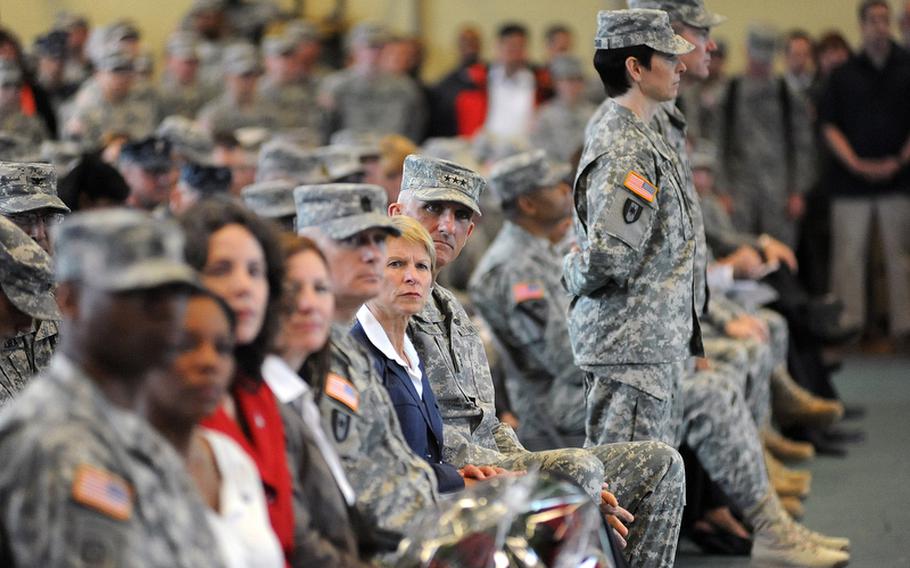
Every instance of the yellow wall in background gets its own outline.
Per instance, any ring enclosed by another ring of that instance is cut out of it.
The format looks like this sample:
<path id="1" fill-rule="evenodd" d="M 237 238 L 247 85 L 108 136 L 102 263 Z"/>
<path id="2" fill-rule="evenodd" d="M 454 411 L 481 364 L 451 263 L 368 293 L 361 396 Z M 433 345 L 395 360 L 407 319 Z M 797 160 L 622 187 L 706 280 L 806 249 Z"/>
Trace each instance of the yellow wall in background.
<path id="1" fill-rule="evenodd" d="M 594 49 L 590 47 L 595 25 L 595 15 L 598 10 L 622 7 L 623 0 L 347 0 L 349 16 L 353 19 L 368 19 L 384 22 L 397 31 L 406 32 L 412 30 L 418 18 L 422 23 L 423 35 L 428 47 L 428 58 L 424 73 L 427 79 L 434 80 L 449 69 L 455 61 L 454 40 L 460 26 L 469 22 L 477 24 L 484 33 L 486 53 L 490 53 L 496 27 L 505 20 L 524 22 L 532 31 L 532 54 L 538 58 L 542 52 L 542 31 L 553 21 L 563 22 L 576 32 L 576 53 L 587 60 Z M 156 54 L 160 54 L 166 38 L 190 4 L 189 0 L 0 0 L 0 22 L 16 31 L 27 42 L 48 28 L 56 11 L 66 9 L 86 14 L 94 24 L 105 24 L 125 15 L 137 21 L 144 31 L 146 43 Z M 743 43 L 749 22 L 762 21 L 774 24 L 783 31 L 798 26 L 814 34 L 830 29 L 840 29 L 852 43 L 857 39 L 856 0 L 707 0 L 710 9 L 729 16 L 730 21 L 716 30 L 716 36 L 727 39 L 730 45 L 732 70 L 740 68 L 743 60 Z M 307 17 L 318 19 L 329 13 L 334 5 L 334 0 L 304 0 Z M 293 0 L 282 0 L 279 5 L 290 8 Z M 900 0 L 891 0 L 896 7 Z"/>

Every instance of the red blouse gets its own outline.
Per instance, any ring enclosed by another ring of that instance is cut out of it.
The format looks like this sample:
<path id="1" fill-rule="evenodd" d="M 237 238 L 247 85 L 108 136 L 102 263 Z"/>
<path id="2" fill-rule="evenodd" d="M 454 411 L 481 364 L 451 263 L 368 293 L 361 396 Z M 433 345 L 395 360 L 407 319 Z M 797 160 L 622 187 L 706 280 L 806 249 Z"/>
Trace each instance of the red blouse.
<path id="1" fill-rule="evenodd" d="M 294 543 L 294 523 L 291 476 L 287 461 L 284 429 L 277 402 L 272 392 L 264 381 L 257 381 L 244 376 L 238 376 L 231 391 L 239 414 L 243 416 L 249 432 L 249 437 L 239 424 L 229 417 L 222 406 L 202 422 L 203 426 L 221 432 L 240 444 L 257 466 L 263 485 L 271 523 L 287 558 L 292 555 Z"/>

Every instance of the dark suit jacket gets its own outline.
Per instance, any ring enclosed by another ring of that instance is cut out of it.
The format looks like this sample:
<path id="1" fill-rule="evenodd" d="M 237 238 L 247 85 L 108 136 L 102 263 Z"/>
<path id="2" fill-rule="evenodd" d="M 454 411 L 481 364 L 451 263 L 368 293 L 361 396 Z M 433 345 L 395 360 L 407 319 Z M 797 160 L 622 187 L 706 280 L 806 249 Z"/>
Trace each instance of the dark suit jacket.
<path id="1" fill-rule="evenodd" d="M 443 461 L 443 422 L 434 396 L 421 361 L 423 396 L 421 400 L 405 368 L 393 360 L 389 359 L 370 342 L 360 323 L 356 322 L 351 331 L 353 337 L 367 347 L 371 354 L 374 366 L 382 379 L 393 403 L 405 438 L 408 444 L 415 453 L 429 463 L 436 473 L 439 491 L 443 493 L 464 489 L 464 481 L 455 467 Z"/>

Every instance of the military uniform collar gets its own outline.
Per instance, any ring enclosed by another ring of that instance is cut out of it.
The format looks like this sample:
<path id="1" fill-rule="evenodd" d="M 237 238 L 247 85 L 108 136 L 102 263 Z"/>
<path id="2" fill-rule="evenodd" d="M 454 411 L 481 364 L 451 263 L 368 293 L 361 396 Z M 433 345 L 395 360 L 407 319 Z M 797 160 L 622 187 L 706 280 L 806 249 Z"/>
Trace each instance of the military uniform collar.
<path id="1" fill-rule="evenodd" d="M 687 122 L 685 116 L 676 104 L 676 99 L 670 101 L 666 101 L 661 104 L 662 111 L 666 113 L 671 123 L 676 127 L 680 129 L 685 129 Z"/>
<path id="2" fill-rule="evenodd" d="M 414 316 L 416 318 L 424 321 L 424 322 L 437 324 L 445 321 L 445 316 L 440 308 L 445 302 L 444 292 L 445 290 L 441 285 L 434 283 L 430 296 L 422 311 Z"/>
<path id="3" fill-rule="evenodd" d="M 502 230 L 505 236 L 525 246 L 525 250 L 532 249 L 528 252 L 532 254 L 537 251 L 544 251 L 549 254 L 552 254 L 553 248 L 549 240 L 544 237 L 535 236 L 516 223 L 507 220 L 504 222 Z"/>

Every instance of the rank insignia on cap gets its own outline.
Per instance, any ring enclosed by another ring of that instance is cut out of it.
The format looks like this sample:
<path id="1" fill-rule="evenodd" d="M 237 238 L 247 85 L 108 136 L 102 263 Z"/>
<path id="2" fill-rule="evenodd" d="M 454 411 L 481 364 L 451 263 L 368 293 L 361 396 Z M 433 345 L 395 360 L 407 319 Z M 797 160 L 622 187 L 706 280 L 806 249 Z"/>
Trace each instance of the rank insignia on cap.
<path id="1" fill-rule="evenodd" d="M 543 299 L 545 296 L 545 290 L 541 284 L 533 282 L 522 282 L 512 286 L 513 299 L 516 303 L 520 303 L 533 300 Z"/>
<path id="2" fill-rule="evenodd" d="M 626 177 L 623 185 L 633 193 L 650 203 L 653 202 L 655 196 L 658 190 L 655 186 L 648 181 L 642 176 L 633 171 L 629 171 Z"/>
<path id="3" fill-rule="evenodd" d="M 77 502 L 119 520 L 128 520 L 132 513 L 132 490 L 130 485 L 121 477 L 103 469 L 86 464 L 82 464 L 77 468 L 72 488 L 73 499 Z"/>
<path id="4" fill-rule="evenodd" d="M 351 409 L 352 411 L 357 412 L 359 405 L 359 394 L 357 390 L 349 381 L 334 373 L 329 373 L 326 378 L 325 387 L 325 394 L 340 402 Z"/>

